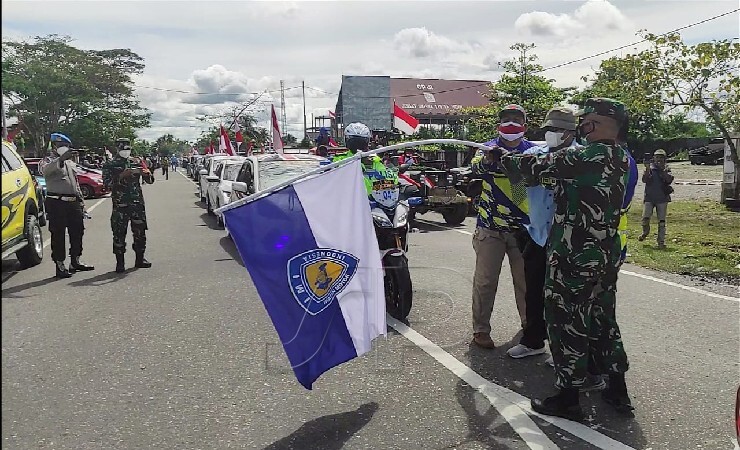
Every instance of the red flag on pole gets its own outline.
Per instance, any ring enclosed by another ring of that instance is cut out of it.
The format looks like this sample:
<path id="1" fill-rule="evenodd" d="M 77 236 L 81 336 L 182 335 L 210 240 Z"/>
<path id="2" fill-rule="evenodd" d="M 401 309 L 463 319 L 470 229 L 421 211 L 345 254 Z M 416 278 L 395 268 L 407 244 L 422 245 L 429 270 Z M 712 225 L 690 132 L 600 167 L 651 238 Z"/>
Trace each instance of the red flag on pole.
<path id="1" fill-rule="evenodd" d="M 239 148 L 242 143 L 243 143 L 243 137 L 240 130 L 239 129 L 236 133 L 235 139 Z"/>
<path id="2" fill-rule="evenodd" d="M 283 148 L 282 135 L 281 135 L 275 110 L 274 105 L 272 105 L 272 128 L 273 146 L 273 150 L 278 153 L 283 153 Z"/>
<path id="3" fill-rule="evenodd" d="M 220 134 L 219 151 L 227 153 L 229 155 L 233 156 L 233 150 L 231 144 L 230 139 L 227 132 L 221 124 L 220 130 Z"/>
<path id="4" fill-rule="evenodd" d="M 414 134 L 418 130 L 419 126 L 419 121 L 401 108 L 394 102 L 393 122 L 393 126 L 402 132 L 409 135 Z"/>

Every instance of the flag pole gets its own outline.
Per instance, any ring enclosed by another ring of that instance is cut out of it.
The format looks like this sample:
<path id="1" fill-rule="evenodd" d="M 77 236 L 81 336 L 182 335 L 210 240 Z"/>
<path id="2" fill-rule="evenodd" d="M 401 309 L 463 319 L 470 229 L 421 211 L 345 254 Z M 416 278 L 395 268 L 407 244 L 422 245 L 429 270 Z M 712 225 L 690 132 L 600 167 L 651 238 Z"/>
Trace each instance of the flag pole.
<path id="1" fill-rule="evenodd" d="M 344 166 L 362 158 L 393 150 L 423 145 L 436 144 L 455 144 L 478 148 L 484 151 L 489 151 L 493 148 L 482 144 L 474 142 L 455 139 L 426 139 L 428 140 L 410 141 L 379 148 L 365 152 L 358 152 L 348 158 L 330 164 L 324 165 L 264 190 L 243 198 L 214 210 L 215 213 L 220 213 L 237 207 L 273 193 L 299 181 L 313 177 L 324 172 Z"/>

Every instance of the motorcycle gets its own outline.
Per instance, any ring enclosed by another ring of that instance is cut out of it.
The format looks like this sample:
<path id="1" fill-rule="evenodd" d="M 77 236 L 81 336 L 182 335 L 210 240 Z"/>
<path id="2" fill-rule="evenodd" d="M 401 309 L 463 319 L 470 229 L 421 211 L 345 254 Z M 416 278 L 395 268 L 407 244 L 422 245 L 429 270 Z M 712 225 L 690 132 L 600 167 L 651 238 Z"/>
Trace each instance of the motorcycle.
<path id="1" fill-rule="evenodd" d="M 391 171 L 387 171 L 385 175 L 375 172 L 367 175 L 372 181 L 372 190 L 369 196 L 371 211 L 383 266 L 386 304 L 386 310 L 392 317 L 407 325 L 409 324 L 407 318 L 412 306 L 412 283 L 406 254 L 408 250 L 408 235 L 410 231 L 409 214 L 411 210 L 408 201 L 401 200 L 397 175 Z"/>

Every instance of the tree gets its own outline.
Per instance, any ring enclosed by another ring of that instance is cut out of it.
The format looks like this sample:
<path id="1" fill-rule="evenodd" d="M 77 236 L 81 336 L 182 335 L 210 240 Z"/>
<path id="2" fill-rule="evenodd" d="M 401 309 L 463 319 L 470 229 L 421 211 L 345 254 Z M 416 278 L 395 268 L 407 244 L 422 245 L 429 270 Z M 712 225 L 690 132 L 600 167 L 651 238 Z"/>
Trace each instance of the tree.
<path id="1" fill-rule="evenodd" d="M 740 43 L 729 40 L 705 42 L 694 45 L 686 45 L 678 33 L 656 35 L 640 31 L 640 35 L 651 44 L 650 48 L 633 55 L 611 58 L 602 62 L 592 85 L 581 94 L 581 100 L 589 96 L 609 96 L 624 102 L 635 120 L 632 129 L 639 134 L 653 135 L 663 114 L 676 111 L 682 114 L 700 111 L 705 115 L 709 127 L 723 137 L 730 148 L 736 171 L 740 172 L 740 159 L 730 133 L 740 129 L 740 78 L 737 74 L 740 69 Z M 734 198 L 740 197 L 740 182 L 734 188 Z"/>
<path id="2" fill-rule="evenodd" d="M 539 135 L 538 129 L 543 121 L 546 114 L 552 107 L 562 103 L 574 88 L 559 88 L 554 86 L 554 80 L 537 74 L 543 71 L 543 67 L 536 63 L 538 57 L 531 51 L 535 48 L 534 44 L 517 43 L 509 48 L 519 52 L 519 57 L 505 62 L 501 65 L 506 71 L 497 82 L 491 84 L 489 98 L 491 103 L 483 107 L 467 108 L 463 111 L 473 116 L 468 125 L 467 136 L 473 140 L 486 141 L 497 135 L 498 113 L 506 104 L 515 103 L 520 105 L 527 111 L 528 137 Z"/>
<path id="3" fill-rule="evenodd" d="M 304 138 L 298 143 L 297 147 L 299 148 L 306 149 L 311 148 L 312 143 L 308 136 L 304 136 Z"/>
<path id="4" fill-rule="evenodd" d="M 156 139 L 156 140 L 151 149 L 161 156 L 169 156 L 175 154 L 183 154 L 188 152 L 190 148 L 190 144 L 186 141 L 175 138 L 172 134 L 166 134 Z"/>
<path id="5" fill-rule="evenodd" d="M 2 43 L 2 91 L 11 101 L 9 108 L 10 116 L 16 116 L 27 131 L 38 154 L 46 149 L 46 139 L 51 132 L 58 131 L 69 134 L 76 146 L 93 148 L 112 145 L 116 137 L 133 137 L 135 129 L 148 126 L 150 115 L 140 106 L 133 93 L 132 75 L 143 72 L 144 65 L 141 57 L 127 49 L 97 50 L 81 50 L 70 45 L 72 38 L 65 36 L 52 35 L 44 37 L 37 37 L 31 42 L 9 40 Z"/>
<path id="6" fill-rule="evenodd" d="M 293 145 L 297 143 L 297 138 L 294 136 L 290 134 L 287 134 L 282 137 L 282 139 L 284 144 L 287 145 Z"/>

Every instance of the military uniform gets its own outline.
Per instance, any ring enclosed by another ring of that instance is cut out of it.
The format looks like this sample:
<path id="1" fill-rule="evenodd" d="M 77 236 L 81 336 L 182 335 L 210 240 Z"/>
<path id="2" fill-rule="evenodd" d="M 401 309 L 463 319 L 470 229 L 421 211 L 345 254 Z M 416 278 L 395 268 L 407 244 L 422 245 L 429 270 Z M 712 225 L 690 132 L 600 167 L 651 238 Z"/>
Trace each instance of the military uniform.
<path id="1" fill-rule="evenodd" d="M 621 239 L 618 230 L 628 177 L 629 167 L 628 156 L 624 149 L 611 142 L 591 142 L 584 149 L 572 148 L 541 155 L 522 155 L 504 154 L 501 158 L 502 164 L 511 178 L 551 176 L 556 179 L 554 198 L 556 210 L 547 246 L 548 264 L 545 285 L 545 316 L 556 375 L 556 386 L 569 392 L 585 383 L 589 362 L 599 373 L 620 374 L 622 379 L 629 366 L 614 313 L 617 275 L 621 261 Z M 627 115 L 622 104 L 605 99 L 589 99 L 585 112 L 613 116 L 616 120 Z M 578 404 L 576 389 L 574 402 Z"/>
<path id="2" fill-rule="evenodd" d="M 124 170 L 129 169 L 144 168 L 143 162 L 136 158 L 124 158 L 117 156 L 103 166 L 103 182 L 111 191 L 111 195 L 113 206 L 111 218 L 111 226 L 113 234 L 113 253 L 120 256 L 126 252 L 126 237 L 129 220 L 131 224 L 131 228 L 133 236 L 133 249 L 137 255 L 143 255 L 146 247 L 146 236 L 147 224 L 144 199 L 141 187 L 141 180 L 149 184 L 154 182 L 153 174 L 135 174 L 126 178 L 121 175 Z"/>

